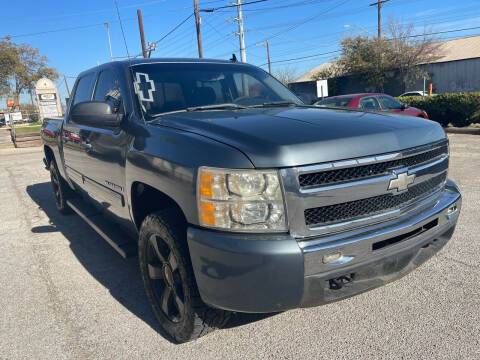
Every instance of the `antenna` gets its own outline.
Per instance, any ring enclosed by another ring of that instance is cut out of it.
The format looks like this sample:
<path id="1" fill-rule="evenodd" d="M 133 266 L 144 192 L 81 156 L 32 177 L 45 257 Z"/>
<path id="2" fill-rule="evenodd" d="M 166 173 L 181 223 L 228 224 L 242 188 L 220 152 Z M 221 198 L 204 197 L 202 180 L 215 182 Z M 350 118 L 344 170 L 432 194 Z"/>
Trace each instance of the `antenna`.
<path id="1" fill-rule="evenodd" d="M 127 44 L 125 35 L 122 21 L 120 16 L 118 4 L 117 0 L 114 0 L 114 1 L 116 8 L 118 18 L 120 25 L 123 38 L 128 58 L 130 58 L 129 52 Z"/>

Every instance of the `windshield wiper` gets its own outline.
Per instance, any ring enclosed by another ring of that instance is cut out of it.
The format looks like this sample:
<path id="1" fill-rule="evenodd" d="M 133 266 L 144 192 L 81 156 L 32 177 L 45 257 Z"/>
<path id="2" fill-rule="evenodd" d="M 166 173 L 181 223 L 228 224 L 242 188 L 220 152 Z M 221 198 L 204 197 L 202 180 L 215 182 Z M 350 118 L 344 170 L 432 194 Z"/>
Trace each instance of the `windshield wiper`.
<path id="1" fill-rule="evenodd" d="M 232 103 L 226 103 L 224 104 L 215 104 L 202 106 L 190 107 L 187 108 L 186 111 L 198 111 L 224 109 L 247 109 L 247 107 L 245 106 L 240 105 Z"/>
<path id="2" fill-rule="evenodd" d="M 271 107 L 284 106 L 301 106 L 301 104 L 289 101 L 277 101 L 273 102 L 266 102 L 266 103 L 249 106 L 249 108 Z"/>
<path id="3" fill-rule="evenodd" d="M 201 106 L 194 107 L 190 107 L 182 109 L 166 112 L 150 115 L 151 118 L 155 118 L 160 117 L 166 115 L 184 112 L 201 111 L 211 110 L 222 109 L 247 109 L 247 107 L 232 103 L 226 103 L 224 104 L 217 104 Z"/>
<path id="4" fill-rule="evenodd" d="M 155 118 L 160 117 L 166 115 L 178 113 L 185 112 L 188 110 L 186 109 L 182 109 L 178 110 L 171 111 L 155 114 L 149 115 L 150 118 Z"/>

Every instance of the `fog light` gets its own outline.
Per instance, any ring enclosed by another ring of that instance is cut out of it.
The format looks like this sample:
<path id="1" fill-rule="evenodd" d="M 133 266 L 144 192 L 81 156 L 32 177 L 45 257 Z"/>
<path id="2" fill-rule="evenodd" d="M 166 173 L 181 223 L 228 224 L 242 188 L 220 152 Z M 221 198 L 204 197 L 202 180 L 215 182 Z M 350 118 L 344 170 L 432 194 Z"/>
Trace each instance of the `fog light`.
<path id="1" fill-rule="evenodd" d="M 457 207 L 456 203 L 452 205 L 448 208 L 447 212 L 447 216 L 451 215 L 457 211 Z"/>
<path id="2" fill-rule="evenodd" d="M 336 253 L 334 253 L 326 255 L 323 256 L 323 263 L 326 264 L 332 263 L 338 261 L 342 258 L 342 253 L 340 252 Z"/>

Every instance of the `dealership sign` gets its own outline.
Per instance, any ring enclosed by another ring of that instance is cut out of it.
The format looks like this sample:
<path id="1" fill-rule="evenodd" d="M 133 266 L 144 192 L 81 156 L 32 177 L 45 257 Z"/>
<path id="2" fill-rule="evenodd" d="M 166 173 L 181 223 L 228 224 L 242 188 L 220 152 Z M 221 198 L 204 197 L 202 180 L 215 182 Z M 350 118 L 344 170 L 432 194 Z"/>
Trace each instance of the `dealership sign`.
<path id="1" fill-rule="evenodd" d="M 47 78 L 43 78 L 37 81 L 36 88 L 36 92 L 37 102 L 39 106 L 40 113 L 40 117 L 42 121 L 46 117 L 57 117 L 62 115 L 61 106 L 59 98 L 57 89 L 53 82 Z"/>

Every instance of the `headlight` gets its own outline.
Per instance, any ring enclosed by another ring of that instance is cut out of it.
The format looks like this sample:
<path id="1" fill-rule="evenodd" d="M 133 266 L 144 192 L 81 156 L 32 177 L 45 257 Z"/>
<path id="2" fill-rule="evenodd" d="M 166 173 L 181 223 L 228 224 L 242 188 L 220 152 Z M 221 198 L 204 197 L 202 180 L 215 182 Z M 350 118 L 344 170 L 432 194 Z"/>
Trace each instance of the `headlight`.
<path id="1" fill-rule="evenodd" d="M 199 221 L 202 226 L 241 232 L 281 232 L 287 230 L 284 202 L 278 172 L 273 170 L 236 170 L 201 167 L 198 174 L 197 191 Z"/>

